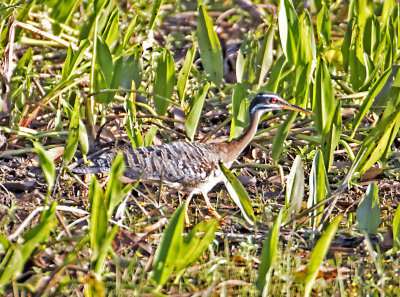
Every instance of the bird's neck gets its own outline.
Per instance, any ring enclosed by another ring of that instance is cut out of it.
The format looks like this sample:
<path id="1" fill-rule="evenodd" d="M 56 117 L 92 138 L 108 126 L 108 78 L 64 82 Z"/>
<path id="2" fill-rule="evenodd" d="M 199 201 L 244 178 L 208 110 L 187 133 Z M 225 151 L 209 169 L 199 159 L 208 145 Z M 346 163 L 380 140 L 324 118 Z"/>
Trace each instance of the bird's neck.
<path id="1" fill-rule="evenodd" d="M 259 121 L 261 116 L 263 113 L 259 111 L 254 112 L 256 113 L 250 115 L 250 124 L 246 131 L 237 139 L 232 141 L 232 142 L 227 143 L 229 155 L 227 156 L 228 162 L 225 163 L 232 163 L 241 153 L 247 146 L 253 138 L 257 130 Z"/>

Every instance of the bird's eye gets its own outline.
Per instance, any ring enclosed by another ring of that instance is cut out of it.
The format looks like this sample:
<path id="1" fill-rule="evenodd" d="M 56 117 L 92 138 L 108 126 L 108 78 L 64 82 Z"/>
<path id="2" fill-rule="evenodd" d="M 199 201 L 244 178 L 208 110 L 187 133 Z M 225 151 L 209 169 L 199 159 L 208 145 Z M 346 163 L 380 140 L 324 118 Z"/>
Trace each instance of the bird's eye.
<path id="1" fill-rule="evenodd" d="M 270 100 L 271 103 L 276 103 L 277 99 L 276 101 L 276 98 L 272 97 Z"/>

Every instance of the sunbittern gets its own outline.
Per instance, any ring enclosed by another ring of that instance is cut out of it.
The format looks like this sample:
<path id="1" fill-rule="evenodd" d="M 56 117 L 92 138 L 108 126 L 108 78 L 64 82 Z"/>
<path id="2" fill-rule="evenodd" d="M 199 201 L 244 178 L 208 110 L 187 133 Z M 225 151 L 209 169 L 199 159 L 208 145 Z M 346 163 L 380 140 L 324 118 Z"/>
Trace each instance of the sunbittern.
<path id="1" fill-rule="evenodd" d="M 263 114 L 270 111 L 286 109 L 305 113 L 311 115 L 310 111 L 291 105 L 276 94 L 271 92 L 263 92 L 256 95 L 249 106 L 250 120 L 250 127 L 237 139 L 227 143 L 203 143 L 175 142 L 147 147 L 129 148 L 122 148 L 126 167 L 124 175 L 132 179 L 139 179 L 145 183 L 157 183 L 161 180 L 168 187 L 188 194 L 185 207 L 185 219 L 188 224 L 188 206 L 193 194 L 202 194 L 206 202 L 209 212 L 217 218 L 221 218 L 212 205 L 207 195 L 211 189 L 225 178 L 219 166 L 221 161 L 228 169 L 254 137 L 260 119 Z M 89 167 L 74 168 L 73 173 L 89 174 L 104 173 L 110 172 L 111 164 L 117 152 L 113 151 L 102 154 L 97 159 L 93 160 L 94 165 Z"/>

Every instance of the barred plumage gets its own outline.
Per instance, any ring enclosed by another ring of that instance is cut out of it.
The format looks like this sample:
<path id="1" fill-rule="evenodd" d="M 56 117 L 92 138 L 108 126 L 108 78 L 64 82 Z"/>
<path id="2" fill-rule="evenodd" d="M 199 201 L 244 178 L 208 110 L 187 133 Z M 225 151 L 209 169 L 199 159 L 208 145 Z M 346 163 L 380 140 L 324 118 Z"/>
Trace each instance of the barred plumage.
<path id="1" fill-rule="evenodd" d="M 250 118 L 250 126 L 240 138 L 228 143 L 199 143 L 177 142 L 147 147 L 131 148 L 121 147 L 126 165 L 124 176 L 133 179 L 139 179 L 146 183 L 159 183 L 161 179 L 165 185 L 189 194 L 186 204 L 185 218 L 188 223 L 187 207 L 193 194 L 202 194 L 206 201 L 209 211 L 218 218 L 220 217 L 211 204 L 207 196 L 208 192 L 218 183 L 225 180 L 219 166 L 219 162 L 223 163 L 228 169 L 251 140 L 256 132 L 258 123 L 262 115 L 266 112 L 274 110 L 288 109 L 311 114 L 310 112 L 288 103 L 276 94 L 269 92 L 264 92 L 258 94 L 252 101 L 249 108 Z M 84 174 L 93 173 L 105 173 L 110 171 L 112 161 L 117 153 L 116 149 L 99 156 L 91 167 L 84 167 L 73 169 L 74 173 Z"/>

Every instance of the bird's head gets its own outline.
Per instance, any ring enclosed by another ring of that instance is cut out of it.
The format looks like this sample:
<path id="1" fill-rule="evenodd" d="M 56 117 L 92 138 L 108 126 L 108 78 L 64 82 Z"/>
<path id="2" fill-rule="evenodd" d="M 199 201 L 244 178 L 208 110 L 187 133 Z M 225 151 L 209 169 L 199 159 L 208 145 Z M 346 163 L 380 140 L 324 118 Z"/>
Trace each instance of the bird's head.
<path id="1" fill-rule="evenodd" d="M 287 102 L 282 98 L 278 95 L 272 92 L 262 92 L 257 94 L 251 102 L 249 109 L 250 114 L 253 115 L 258 111 L 261 111 L 260 115 L 266 112 L 285 109 L 290 110 L 301 112 L 312 116 L 312 112 L 302 108 L 298 107 Z"/>

